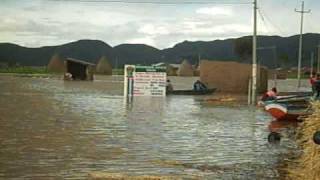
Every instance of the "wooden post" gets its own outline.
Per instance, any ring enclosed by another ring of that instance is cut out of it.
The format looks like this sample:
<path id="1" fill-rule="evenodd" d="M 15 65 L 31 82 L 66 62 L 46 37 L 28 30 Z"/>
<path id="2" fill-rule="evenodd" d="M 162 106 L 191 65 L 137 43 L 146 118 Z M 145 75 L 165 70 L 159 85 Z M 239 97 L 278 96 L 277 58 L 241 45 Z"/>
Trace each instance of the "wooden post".
<path id="1" fill-rule="evenodd" d="M 320 45 L 318 45 L 318 52 L 317 56 L 318 60 L 317 65 L 317 73 L 319 73 L 320 69 Z"/>
<path id="2" fill-rule="evenodd" d="M 252 91 L 251 93 L 252 87 L 251 88 L 252 84 L 252 80 L 250 77 L 249 79 L 248 82 L 249 80 L 248 85 L 248 105 L 251 105 L 252 103 L 252 102 L 251 99 L 252 101 L 251 97 Z"/>
<path id="3" fill-rule="evenodd" d="M 251 104 L 255 105 L 256 103 L 257 79 L 257 0 L 254 0 L 254 9 L 253 14 L 254 18 L 253 27 L 253 35 L 252 58 L 252 82 L 251 99 Z"/>
<path id="4" fill-rule="evenodd" d="M 311 60 L 310 73 L 310 78 L 312 76 L 313 72 L 314 56 L 314 54 L 315 53 L 311 52 Z"/>

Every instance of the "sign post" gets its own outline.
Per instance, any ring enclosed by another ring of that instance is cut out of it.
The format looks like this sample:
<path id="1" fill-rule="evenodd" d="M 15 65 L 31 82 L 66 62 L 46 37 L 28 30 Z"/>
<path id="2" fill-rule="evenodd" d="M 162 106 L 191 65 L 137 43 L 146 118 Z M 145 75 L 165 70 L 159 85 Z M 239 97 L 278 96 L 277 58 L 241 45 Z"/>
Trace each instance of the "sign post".
<path id="1" fill-rule="evenodd" d="M 145 66 L 131 65 L 125 65 L 124 84 L 124 95 L 127 96 L 165 96 L 166 94 L 166 67 Z"/>

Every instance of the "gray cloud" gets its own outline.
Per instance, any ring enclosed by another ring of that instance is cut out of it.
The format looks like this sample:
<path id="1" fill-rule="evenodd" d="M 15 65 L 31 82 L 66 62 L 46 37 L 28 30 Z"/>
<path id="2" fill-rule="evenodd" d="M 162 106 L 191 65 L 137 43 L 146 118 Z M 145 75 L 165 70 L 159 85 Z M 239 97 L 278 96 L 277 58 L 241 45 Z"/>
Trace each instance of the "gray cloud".
<path id="1" fill-rule="evenodd" d="M 185 40 L 202 40 L 207 41 L 247 35 L 251 34 L 252 28 L 252 9 L 251 5 L 236 5 L 232 6 L 212 5 L 168 5 L 134 4 L 102 3 L 95 2 L 87 3 L 72 1 L 65 2 L 56 1 L 34 0 L 36 1 L 4 1 L 0 7 L 0 17 L 2 17 L 2 23 L 0 24 L 1 42 L 12 42 L 33 47 L 48 45 L 54 45 L 82 39 L 97 39 L 102 40 L 113 46 L 123 43 L 146 43 L 161 48 L 165 48 L 171 46 L 175 43 Z M 259 33 L 262 34 L 287 36 L 298 33 L 299 21 L 299 15 L 292 10 L 300 5 L 290 0 L 261 0 L 259 6 L 264 22 L 259 19 Z M 320 17 L 320 13 L 316 11 L 306 16 L 305 32 L 317 32 L 319 28 L 319 24 L 312 23 Z M 315 9 L 320 6 L 320 3 L 314 0 L 310 0 L 305 3 Z"/>

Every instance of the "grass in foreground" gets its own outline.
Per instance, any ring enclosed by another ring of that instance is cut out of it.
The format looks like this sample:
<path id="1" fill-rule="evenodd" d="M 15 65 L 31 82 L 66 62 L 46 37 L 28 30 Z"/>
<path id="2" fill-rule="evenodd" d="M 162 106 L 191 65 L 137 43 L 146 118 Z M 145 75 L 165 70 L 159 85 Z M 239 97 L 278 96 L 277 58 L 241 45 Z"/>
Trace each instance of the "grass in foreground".
<path id="1" fill-rule="evenodd" d="M 287 174 L 286 179 L 296 179 L 300 180 L 308 179 L 312 179 L 316 180 L 320 179 L 320 163 L 319 159 L 320 155 L 320 145 L 315 144 L 313 140 L 314 133 L 320 130 L 320 102 L 317 101 L 312 104 L 314 110 L 313 114 L 306 118 L 299 128 L 298 131 L 298 144 L 302 150 L 302 154 L 293 161 L 288 161 L 288 166 L 285 170 Z"/>

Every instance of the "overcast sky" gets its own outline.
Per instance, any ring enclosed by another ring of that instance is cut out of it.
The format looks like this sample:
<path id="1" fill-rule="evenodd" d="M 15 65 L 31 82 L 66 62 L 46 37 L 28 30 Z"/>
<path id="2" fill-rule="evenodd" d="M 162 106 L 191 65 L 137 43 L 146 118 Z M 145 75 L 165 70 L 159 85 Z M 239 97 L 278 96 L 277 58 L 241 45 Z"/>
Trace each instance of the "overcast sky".
<path id="1" fill-rule="evenodd" d="M 218 2 L 210 4 L 159 4 L 121 3 L 99 2 L 99 0 L 86 0 L 86 2 L 79 0 L 62 1 L 52 0 L 1 0 L 0 5 L 0 42 L 10 42 L 29 47 L 35 47 L 61 44 L 82 39 L 97 39 L 105 42 L 112 46 L 114 46 L 124 43 L 144 43 L 161 49 L 170 47 L 177 43 L 185 40 L 194 41 L 200 40 L 207 41 L 243 36 L 252 34 L 252 4 L 246 4 L 249 0 L 128 0 L 125 1 L 164 2 L 184 2 L 188 1 L 197 2 Z M 300 8 L 301 4 L 301 0 L 258 0 L 258 4 L 260 12 L 258 29 L 260 34 L 267 35 L 273 35 L 288 36 L 299 33 L 300 14 L 293 11 L 296 8 Z M 311 14 L 305 14 L 305 22 L 304 32 L 311 32 L 318 33 L 320 29 L 319 18 L 320 20 L 320 0 L 305 0 L 305 8 L 313 10 Z M 229 4 L 233 2 L 242 3 L 240 4 Z"/>

